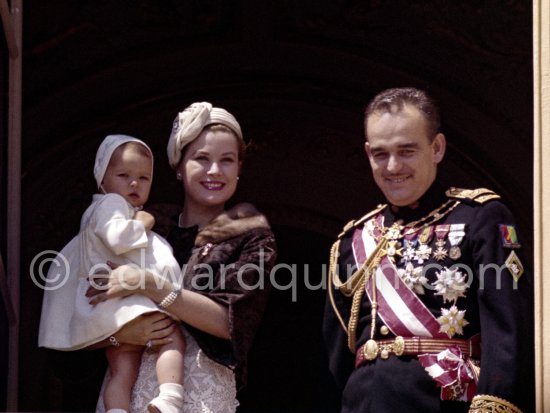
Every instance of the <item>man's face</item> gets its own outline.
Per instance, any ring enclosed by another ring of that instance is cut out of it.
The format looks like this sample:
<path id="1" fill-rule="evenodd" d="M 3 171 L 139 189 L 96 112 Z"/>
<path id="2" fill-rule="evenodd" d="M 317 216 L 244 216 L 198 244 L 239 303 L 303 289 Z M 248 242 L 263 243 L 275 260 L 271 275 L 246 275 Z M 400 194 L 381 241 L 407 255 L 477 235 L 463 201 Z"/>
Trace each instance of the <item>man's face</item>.
<path id="1" fill-rule="evenodd" d="M 416 207 L 417 202 L 429 188 L 435 179 L 436 175 L 437 165 L 443 158 L 445 150 L 445 136 L 440 133 L 430 142 L 426 120 L 420 111 L 411 105 L 405 105 L 401 111 L 393 112 L 377 112 L 369 116 L 365 125 L 367 140 L 365 147 L 373 173 L 374 180 L 384 194 L 389 203 L 396 206 L 405 206 Z"/>

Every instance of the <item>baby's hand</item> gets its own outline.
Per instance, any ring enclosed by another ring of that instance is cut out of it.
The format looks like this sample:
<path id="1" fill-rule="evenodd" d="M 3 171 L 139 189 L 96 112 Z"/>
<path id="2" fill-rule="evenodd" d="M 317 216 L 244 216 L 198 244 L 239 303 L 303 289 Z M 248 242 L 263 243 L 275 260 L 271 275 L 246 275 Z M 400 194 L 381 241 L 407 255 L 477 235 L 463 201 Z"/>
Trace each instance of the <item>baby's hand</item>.
<path id="1" fill-rule="evenodd" d="M 138 220 L 142 222 L 146 230 L 151 230 L 155 224 L 155 220 L 153 216 L 149 213 L 144 211 L 137 211 L 134 217 L 135 220 Z"/>

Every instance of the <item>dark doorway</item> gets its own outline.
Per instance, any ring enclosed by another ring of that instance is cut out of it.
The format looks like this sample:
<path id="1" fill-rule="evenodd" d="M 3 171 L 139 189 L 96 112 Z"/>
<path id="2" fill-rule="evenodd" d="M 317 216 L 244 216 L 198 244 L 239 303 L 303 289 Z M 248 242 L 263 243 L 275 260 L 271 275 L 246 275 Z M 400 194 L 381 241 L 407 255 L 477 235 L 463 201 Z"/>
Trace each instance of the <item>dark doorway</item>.
<path id="1" fill-rule="evenodd" d="M 528 250 L 532 242 L 532 2 L 525 0 L 503 2 L 376 0 L 257 1 L 244 0 L 34 1 L 24 2 L 23 89 L 23 173 L 20 374 L 19 409 L 23 411 L 92 410 L 94 397 L 80 392 L 96 390 L 72 380 L 71 371 L 63 372 L 72 390 L 63 390 L 52 374 L 52 365 L 101 367 L 95 356 L 64 355 L 63 362 L 36 347 L 42 292 L 27 274 L 31 261 L 43 250 L 58 250 L 77 232 L 79 219 L 94 190 L 92 168 L 96 148 L 105 135 L 116 132 L 134 135 L 149 142 L 155 154 L 155 181 L 151 201 L 179 203 L 180 191 L 166 160 L 165 148 L 174 115 L 193 101 L 210 101 L 234 113 L 253 142 L 236 198 L 256 204 L 275 228 L 281 252 L 279 261 L 297 265 L 297 298 L 294 302 L 291 289 L 275 291 L 251 358 L 251 384 L 242 397 L 242 412 L 320 412 L 319 402 L 332 407 L 333 396 L 325 388 L 322 353 L 318 342 L 324 291 L 304 288 L 303 264 L 315 269 L 328 262 L 328 248 L 344 224 L 373 208 L 381 199 L 371 179 L 363 148 L 362 120 L 365 103 L 382 88 L 411 85 L 427 89 L 440 102 L 449 148 L 442 168 L 444 184 L 466 187 L 486 186 L 500 193 L 517 218 L 519 230 Z M 4 229 L 8 203 L 5 190 L 6 131 L 2 127 L 0 229 Z M 310 271 L 311 284 L 316 284 L 320 272 Z M 7 47 L 2 41 L 0 52 L 5 63 Z M 281 284 L 291 275 L 280 270 Z M 2 83 L 2 96 L 7 96 L 7 83 Z M 2 65 L 2 77 L 7 79 L 6 66 Z M 3 232 L 0 248 L 8 242 Z"/>

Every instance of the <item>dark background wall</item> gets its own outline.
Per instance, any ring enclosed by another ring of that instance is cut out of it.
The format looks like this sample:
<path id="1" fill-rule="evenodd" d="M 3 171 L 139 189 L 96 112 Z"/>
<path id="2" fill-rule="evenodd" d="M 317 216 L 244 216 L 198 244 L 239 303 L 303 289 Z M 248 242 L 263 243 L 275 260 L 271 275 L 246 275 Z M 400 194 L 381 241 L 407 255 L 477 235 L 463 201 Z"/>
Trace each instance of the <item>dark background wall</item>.
<path id="1" fill-rule="evenodd" d="M 327 386 L 320 341 L 324 289 L 307 289 L 322 282 L 330 244 L 347 220 L 358 217 L 382 200 L 371 178 L 363 147 L 362 113 L 368 100 L 383 88 L 410 85 L 427 89 L 439 101 L 449 148 L 439 175 L 444 183 L 465 187 L 487 186 L 500 193 L 518 218 L 520 236 L 528 248 L 532 245 L 532 6 L 530 1 L 498 0 L 475 1 L 455 0 L 302 0 L 226 0 L 120 0 L 112 1 L 33 0 L 24 2 L 23 89 L 23 186 L 20 410 L 29 411 L 90 411 L 94 408 L 97 386 L 105 365 L 101 351 L 61 354 L 36 348 L 42 292 L 27 275 L 31 260 L 43 250 L 59 250 L 77 231 L 80 217 L 94 190 L 92 170 L 96 148 L 107 133 L 127 133 L 150 142 L 156 156 L 155 179 L 151 203 L 181 203 L 179 186 L 167 164 L 165 148 L 174 115 L 195 100 L 207 100 L 234 113 L 253 143 L 235 199 L 254 202 L 270 218 L 280 245 L 280 263 L 295 264 L 296 272 L 280 269 L 275 280 L 282 286 L 296 278 L 296 289 L 275 290 L 251 358 L 250 385 L 241 396 L 242 412 L 310 412 L 333 411 L 333 395 Z M 6 130 L 2 125 L 0 247 L 5 248 L 6 197 L 5 192 Z M 1 43 L 3 110 L 7 96 L 6 42 Z"/>

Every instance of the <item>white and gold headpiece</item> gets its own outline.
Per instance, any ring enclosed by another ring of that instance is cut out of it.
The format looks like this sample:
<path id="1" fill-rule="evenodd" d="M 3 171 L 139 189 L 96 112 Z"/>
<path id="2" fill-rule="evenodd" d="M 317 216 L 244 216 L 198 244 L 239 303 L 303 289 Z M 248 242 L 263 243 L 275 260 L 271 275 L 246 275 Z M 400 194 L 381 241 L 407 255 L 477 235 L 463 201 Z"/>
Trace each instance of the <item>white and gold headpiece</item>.
<path id="1" fill-rule="evenodd" d="M 233 130 L 239 139 L 243 140 L 242 132 L 239 124 L 232 114 L 222 108 L 213 107 L 211 103 L 207 102 L 197 102 L 192 104 L 183 111 L 178 113 L 174 121 L 172 130 L 167 147 L 167 153 L 170 165 L 175 169 L 178 165 L 180 161 L 182 153 L 182 149 L 197 138 L 205 127 L 214 124 L 221 124 L 226 126 Z"/>

